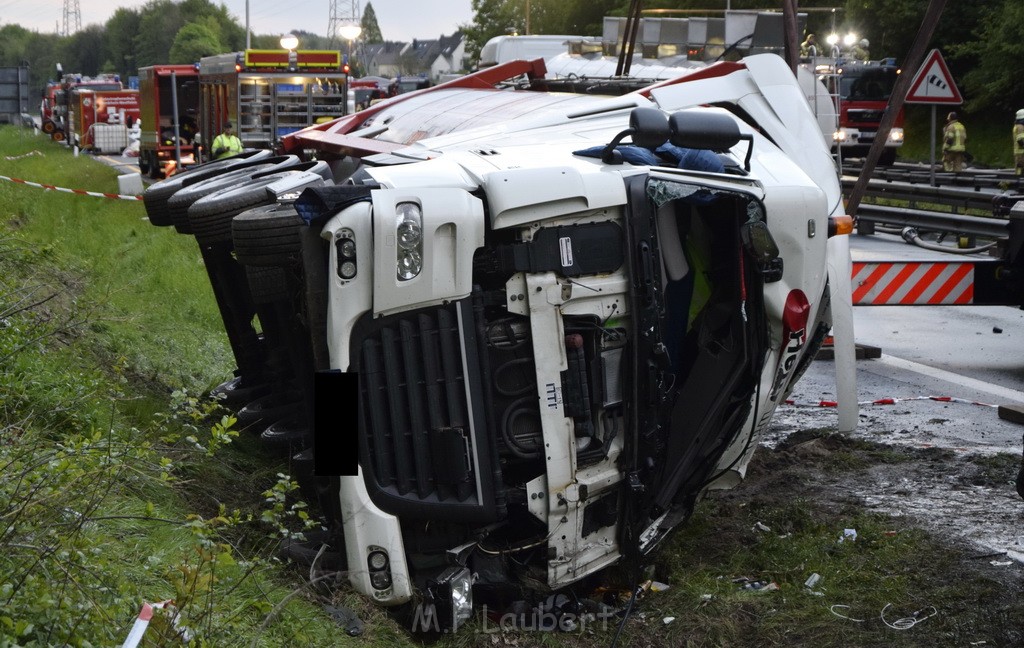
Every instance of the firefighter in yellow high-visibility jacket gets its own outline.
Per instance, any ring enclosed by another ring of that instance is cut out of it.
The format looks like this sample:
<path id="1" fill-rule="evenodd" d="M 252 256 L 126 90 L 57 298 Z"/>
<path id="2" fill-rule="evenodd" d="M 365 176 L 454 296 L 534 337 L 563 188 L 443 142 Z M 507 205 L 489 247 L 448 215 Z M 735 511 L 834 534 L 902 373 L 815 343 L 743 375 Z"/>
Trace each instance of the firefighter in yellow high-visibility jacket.
<path id="1" fill-rule="evenodd" d="M 1015 121 L 1012 131 L 1013 150 L 1015 169 L 1016 175 L 1020 176 L 1024 171 L 1024 109 L 1021 109 L 1016 112 Z"/>
<path id="2" fill-rule="evenodd" d="M 956 112 L 950 112 L 947 116 L 947 122 L 943 130 L 942 160 L 944 171 L 959 172 L 963 170 L 967 137 L 966 129 L 962 123 L 958 121 L 958 116 Z"/>
<path id="3" fill-rule="evenodd" d="M 234 134 L 233 125 L 230 121 L 224 123 L 224 131 L 213 140 L 211 148 L 213 159 L 218 159 L 238 154 L 243 151 L 243 146 L 239 138 Z"/>

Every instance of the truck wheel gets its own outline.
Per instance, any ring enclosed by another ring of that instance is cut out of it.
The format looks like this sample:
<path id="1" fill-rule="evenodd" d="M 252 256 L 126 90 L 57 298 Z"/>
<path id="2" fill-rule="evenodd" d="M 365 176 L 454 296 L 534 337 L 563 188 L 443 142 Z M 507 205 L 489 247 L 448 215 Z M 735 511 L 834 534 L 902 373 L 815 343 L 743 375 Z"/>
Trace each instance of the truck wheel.
<path id="1" fill-rule="evenodd" d="M 48 135 L 52 135 L 56 129 L 56 125 L 51 121 L 48 120 L 43 122 L 41 129 L 44 133 Z"/>
<path id="2" fill-rule="evenodd" d="M 272 152 L 268 150 L 252 150 L 237 156 L 196 166 L 150 186 L 143 195 L 143 200 L 148 214 L 153 223 L 153 211 L 161 212 L 166 211 L 169 198 L 184 186 L 200 182 L 244 165 L 257 163 L 272 157 Z M 169 220 L 166 225 L 172 225 Z"/>
<path id="3" fill-rule="evenodd" d="M 61 142 L 65 141 L 66 137 L 63 131 L 57 130 L 51 133 L 51 139 L 56 142 Z"/>
<path id="4" fill-rule="evenodd" d="M 293 265 L 300 259 L 301 249 L 301 228 L 306 224 L 291 204 L 275 204 L 258 207 L 244 212 L 234 218 L 231 223 L 236 259 L 242 264 L 256 266 L 278 266 Z"/>
<path id="5" fill-rule="evenodd" d="M 150 167 L 149 163 L 148 152 L 141 152 L 139 158 L 139 171 L 141 175 L 147 175 Z"/>
<path id="6" fill-rule="evenodd" d="M 267 186 L 292 174 L 306 172 L 295 172 L 286 170 L 251 180 L 241 186 L 224 189 L 208 195 L 195 202 L 188 210 L 188 217 L 192 230 L 200 244 L 205 245 L 232 241 L 232 227 L 231 222 L 234 217 L 247 209 L 276 202 L 276 198 L 266 191 Z"/>
<path id="7" fill-rule="evenodd" d="M 168 201 L 169 210 L 173 225 L 179 233 L 190 234 L 194 232 L 188 213 L 191 205 L 206 196 L 223 190 L 244 186 L 255 173 L 282 170 L 298 164 L 298 158 L 294 156 L 284 156 L 280 158 L 268 158 L 267 161 L 228 171 L 180 188 Z M 227 240 L 230 240 L 230 228 Z"/>
<path id="8" fill-rule="evenodd" d="M 236 415 L 238 423 L 241 428 L 248 428 L 263 421 L 264 428 L 269 424 L 295 414 L 301 405 L 301 397 L 296 393 L 271 393 L 247 404 L 239 410 Z M 256 429 L 257 433 L 263 429 Z"/>

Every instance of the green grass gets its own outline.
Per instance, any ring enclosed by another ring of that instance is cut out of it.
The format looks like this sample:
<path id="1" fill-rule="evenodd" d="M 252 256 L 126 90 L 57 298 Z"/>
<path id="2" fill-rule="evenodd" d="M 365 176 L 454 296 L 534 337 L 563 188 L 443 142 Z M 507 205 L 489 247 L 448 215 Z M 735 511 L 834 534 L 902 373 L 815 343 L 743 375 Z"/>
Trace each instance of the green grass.
<path id="1" fill-rule="evenodd" d="M 963 113 L 959 108 L 961 121 L 967 129 L 968 137 L 967 151 L 975 158 L 973 164 L 980 167 L 1008 169 L 1013 167 L 1012 145 L 1010 135 L 1013 122 L 1013 114 L 995 115 L 990 113 L 978 114 Z M 905 109 L 905 144 L 900 148 L 899 158 L 904 161 L 928 162 L 930 153 L 931 106 L 907 105 Z M 939 105 L 936 109 L 936 128 L 935 132 L 936 162 L 941 162 L 941 130 L 945 122 L 945 117 L 949 109 Z"/>
<path id="2" fill-rule="evenodd" d="M 220 415 L 213 405 L 187 399 L 230 376 L 233 363 L 195 240 L 148 225 L 141 202 L 111 200 L 54 192 L 0 180 L 0 471 L 0 645 L 119 646 L 144 601 L 176 600 L 186 624 L 205 645 L 334 646 L 340 634 L 298 572 L 276 563 L 276 526 L 259 521 L 269 507 L 262 494 L 278 485 L 284 464 L 257 451 L 255 438 L 245 437 L 212 453 L 198 450 L 218 445 L 211 430 Z M 117 192 L 116 174 L 111 168 L 23 130 L 3 126 L 0 137 L 0 175 L 96 192 Z M 275 518 L 295 528 L 295 497 L 279 490 L 286 505 Z M 165 645 L 158 624 L 147 633 L 147 645 Z"/>

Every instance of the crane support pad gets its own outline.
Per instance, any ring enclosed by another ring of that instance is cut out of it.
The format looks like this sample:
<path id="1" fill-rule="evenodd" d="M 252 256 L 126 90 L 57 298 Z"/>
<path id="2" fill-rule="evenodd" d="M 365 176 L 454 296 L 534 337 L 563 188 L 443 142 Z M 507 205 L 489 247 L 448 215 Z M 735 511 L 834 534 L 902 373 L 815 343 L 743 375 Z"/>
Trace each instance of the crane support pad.
<path id="1" fill-rule="evenodd" d="M 853 305 L 963 305 L 974 304 L 975 273 L 974 262 L 853 262 Z"/>

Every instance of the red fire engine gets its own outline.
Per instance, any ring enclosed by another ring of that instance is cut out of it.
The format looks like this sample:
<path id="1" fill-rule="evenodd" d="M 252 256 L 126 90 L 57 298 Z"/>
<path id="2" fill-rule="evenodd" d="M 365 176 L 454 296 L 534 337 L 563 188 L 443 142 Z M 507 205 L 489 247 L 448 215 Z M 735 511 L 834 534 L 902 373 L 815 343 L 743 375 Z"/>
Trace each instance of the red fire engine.
<path id="1" fill-rule="evenodd" d="M 347 76 L 343 71 L 340 52 L 329 50 L 247 50 L 240 52 L 201 58 L 199 77 L 201 90 L 200 109 L 201 138 L 204 145 L 210 143 L 221 131 L 225 121 L 234 122 L 237 136 L 246 148 L 271 148 L 284 136 L 311 125 L 346 115 Z"/>
<path id="2" fill-rule="evenodd" d="M 72 89 L 67 123 L 69 143 L 84 150 L 90 150 L 103 153 L 119 152 L 128 146 L 130 126 L 139 119 L 139 92 L 135 90 L 95 90 L 90 88 L 81 87 Z"/>
<path id="3" fill-rule="evenodd" d="M 141 124 L 140 129 L 139 162 L 140 172 L 154 178 L 171 175 L 176 169 L 196 162 L 195 139 L 199 131 L 198 114 L 200 93 L 199 88 L 199 71 L 196 65 L 156 65 L 139 68 L 140 106 Z"/>

